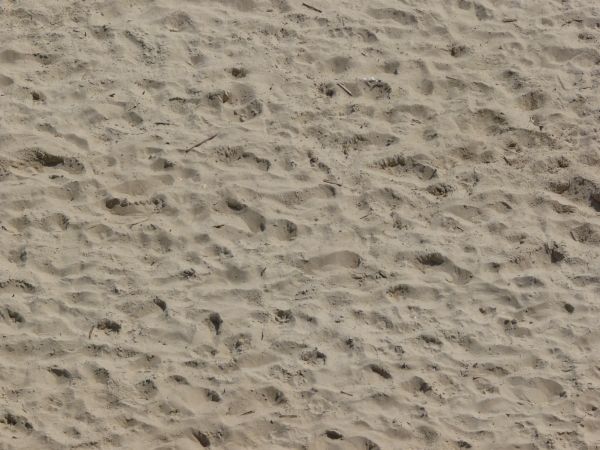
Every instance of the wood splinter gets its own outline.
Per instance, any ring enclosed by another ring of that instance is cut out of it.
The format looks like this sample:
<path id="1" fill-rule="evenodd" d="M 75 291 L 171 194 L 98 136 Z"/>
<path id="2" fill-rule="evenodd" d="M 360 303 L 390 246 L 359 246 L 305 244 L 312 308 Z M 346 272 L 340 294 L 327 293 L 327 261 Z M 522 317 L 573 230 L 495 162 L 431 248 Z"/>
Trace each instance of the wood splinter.
<path id="1" fill-rule="evenodd" d="M 351 91 L 342 83 L 341 82 L 337 82 L 337 85 L 343 90 L 350 96 L 352 97 L 353 95 Z"/>
<path id="2" fill-rule="evenodd" d="M 306 3 L 302 3 L 303 6 L 314 11 L 319 12 L 317 13 L 322 13 L 322 10 L 319 9 Z"/>
<path id="3" fill-rule="evenodd" d="M 131 229 L 136 225 L 143 223 L 149 220 L 150 219 L 149 217 L 147 218 L 142 220 L 131 224 L 129 226 L 130 230 Z"/>
<path id="4" fill-rule="evenodd" d="M 191 150 L 195 150 L 195 149 L 212 140 L 218 136 L 218 133 L 214 134 L 209 137 L 190 147 L 184 150 L 185 153 L 187 153 L 191 151 Z"/>

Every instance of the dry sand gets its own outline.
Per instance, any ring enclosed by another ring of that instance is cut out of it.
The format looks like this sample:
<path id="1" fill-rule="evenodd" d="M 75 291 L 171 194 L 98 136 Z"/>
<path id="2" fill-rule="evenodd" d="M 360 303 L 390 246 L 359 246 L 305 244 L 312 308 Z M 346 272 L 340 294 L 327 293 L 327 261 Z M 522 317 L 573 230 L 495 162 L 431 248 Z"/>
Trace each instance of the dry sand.
<path id="1" fill-rule="evenodd" d="M 600 434 L 600 257 L 600 100 L 600 6 L 596 0 L 444 0 L 308 1 L 310 9 L 299 0 L 3 0 L 0 12 L 0 449 L 249 449 L 451 449 L 455 448 L 598 449 Z"/>

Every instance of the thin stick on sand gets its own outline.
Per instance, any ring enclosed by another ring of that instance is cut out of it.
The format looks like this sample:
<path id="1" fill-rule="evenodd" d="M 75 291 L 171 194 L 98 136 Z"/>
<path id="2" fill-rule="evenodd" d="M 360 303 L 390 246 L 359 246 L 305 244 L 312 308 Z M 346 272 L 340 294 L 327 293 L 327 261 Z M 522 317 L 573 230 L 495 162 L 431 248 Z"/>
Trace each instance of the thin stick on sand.
<path id="1" fill-rule="evenodd" d="M 317 13 L 322 13 L 322 10 L 319 9 L 306 3 L 302 3 L 303 6 L 314 11 L 319 12 Z"/>
<path id="2" fill-rule="evenodd" d="M 149 218 L 146 218 L 140 221 L 130 224 L 129 223 L 129 228 L 131 229 L 136 225 L 140 224 L 149 220 L 151 218 L 147 217 Z"/>
<path id="3" fill-rule="evenodd" d="M 353 95 L 351 91 L 342 83 L 341 82 L 337 82 L 337 85 L 343 90 L 350 96 L 352 97 Z"/>
<path id="4" fill-rule="evenodd" d="M 190 147 L 184 150 L 185 153 L 187 153 L 191 151 L 191 150 L 195 150 L 195 149 L 212 140 L 218 136 L 218 133 L 214 134 L 209 137 Z"/>

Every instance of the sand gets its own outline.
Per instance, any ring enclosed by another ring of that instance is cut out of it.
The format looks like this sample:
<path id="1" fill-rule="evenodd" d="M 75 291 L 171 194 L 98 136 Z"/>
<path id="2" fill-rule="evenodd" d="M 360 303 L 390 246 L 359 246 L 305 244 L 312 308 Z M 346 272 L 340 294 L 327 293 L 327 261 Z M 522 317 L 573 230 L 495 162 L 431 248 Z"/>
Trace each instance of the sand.
<path id="1" fill-rule="evenodd" d="M 372 1 L 279 0 L 3 0 L 0 6 L 0 449 L 467 449 L 594 449 L 600 444 L 600 216 L 600 94 L 600 6 L 595 0 L 378 0 Z"/>

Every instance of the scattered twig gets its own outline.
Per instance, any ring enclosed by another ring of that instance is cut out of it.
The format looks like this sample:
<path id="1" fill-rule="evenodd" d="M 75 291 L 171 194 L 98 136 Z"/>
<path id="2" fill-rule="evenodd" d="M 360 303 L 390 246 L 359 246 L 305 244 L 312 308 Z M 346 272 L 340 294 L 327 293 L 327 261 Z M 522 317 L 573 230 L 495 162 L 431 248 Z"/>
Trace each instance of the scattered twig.
<path id="1" fill-rule="evenodd" d="M 131 229 L 136 225 L 140 224 L 149 220 L 150 219 L 149 217 L 147 218 L 142 220 L 131 224 L 129 226 L 130 230 Z"/>
<path id="2" fill-rule="evenodd" d="M 184 150 L 185 153 L 187 153 L 195 149 L 212 140 L 218 136 L 218 133 L 214 134 L 209 137 L 190 147 Z"/>
<path id="3" fill-rule="evenodd" d="M 341 394 L 344 394 L 349 396 L 353 396 L 353 394 L 343 391 L 340 391 Z"/>
<path id="4" fill-rule="evenodd" d="M 251 410 L 247 411 L 241 414 L 241 416 L 247 415 L 251 414 L 255 412 L 254 410 Z"/>
<path id="5" fill-rule="evenodd" d="M 319 12 L 317 13 L 322 13 L 322 10 L 319 9 L 306 3 L 302 3 L 303 6 L 314 11 Z"/>
<path id="6" fill-rule="evenodd" d="M 90 330 L 88 335 L 88 339 L 91 339 L 93 331 L 94 331 L 95 327 L 95 325 L 92 325 L 91 329 Z"/>
<path id="7" fill-rule="evenodd" d="M 373 211 L 370 211 L 370 212 L 360 218 L 360 220 L 364 219 L 371 215 Z"/>
<path id="8" fill-rule="evenodd" d="M 343 90 L 350 96 L 352 97 L 353 95 L 351 91 L 342 83 L 341 82 L 337 82 L 337 85 Z"/>
<path id="9" fill-rule="evenodd" d="M 324 179 L 323 182 L 326 183 L 336 185 L 340 187 L 344 186 L 340 183 L 333 181 L 329 181 L 331 180 Z"/>
<path id="10" fill-rule="evenodd" d="M 263 277 L 267 269 L 267 267 L 265 267 L 261 270 L 260 275 L 262 277 Z"/>
<path id="11" fill-rule="evenodd" d="M 561 77 L 557 75 L 558 80 L 560 84 L 564 90 L 567 90 L 561 78 L 559 78 Z"/>
<path id="12" fill-rule="evenodd" d="M 502 20 L 502 22 L 507 23 L 517 22 L 517 19 L 515 18 L 506 18 Z"/>
<path id="13" fill-rule="evenodd" d="M 221 228 L 226 224 L 219 224 L 217 225 L 213 225 L 213 228 L 217 228 L 217 229 Z"/>
<path id="14" fill-rule="evenodd" d="M 512 162 L 507 158 L 504 156 L 503 158 L 508 165 L 511 166 L 512 166 Z"/>

